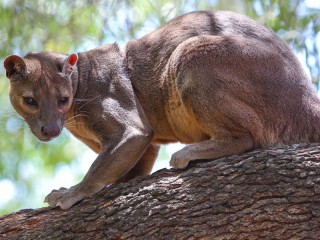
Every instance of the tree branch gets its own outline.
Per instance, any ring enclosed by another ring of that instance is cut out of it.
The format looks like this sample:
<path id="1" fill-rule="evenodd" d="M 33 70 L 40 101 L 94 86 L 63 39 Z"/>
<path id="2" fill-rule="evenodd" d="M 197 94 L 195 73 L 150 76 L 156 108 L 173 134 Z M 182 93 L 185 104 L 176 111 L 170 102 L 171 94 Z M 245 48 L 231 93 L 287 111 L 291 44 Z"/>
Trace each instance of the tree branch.
<path id="1" fill-rule="evenodd" d="M 320 239 L 320 144 L 287 146 L 254 151 L 238 156 L 223 158 L 213 161 L 202 161 L 194 162 L 185 170 L 161 170 L 145 178 L 138 178 L 126 183 L 109 186 L 91 198 L 81 202 L 67 211 L 63 211 L 58 208 L 45 208 L 33 210 L 23 210 L 0 218 L 0 239 L 159 239 L 316 239 Z"/>

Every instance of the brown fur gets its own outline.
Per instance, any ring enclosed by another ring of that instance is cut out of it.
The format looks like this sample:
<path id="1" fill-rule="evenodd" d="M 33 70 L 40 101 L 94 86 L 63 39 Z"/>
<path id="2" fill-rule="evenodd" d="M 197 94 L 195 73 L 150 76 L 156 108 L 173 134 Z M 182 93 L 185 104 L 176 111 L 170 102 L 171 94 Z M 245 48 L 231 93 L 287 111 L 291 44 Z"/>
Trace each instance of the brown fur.
<path id="1" fill-rule="evenodd" d="M 115 182 L 126 181 L 134 177 L 149 174 L 157 155 L 159 148 L 156 144 L 168 143 L 177 141 L 190 144 L 173 155 L 170 164 L 177 168 L 185 168 L 190 161 L 198 159 L 212 159 L 241 153 L 257 148 L 283 144 L 306 142 L 319 142 L 319 99 L 312 85 L 292 51 L 271 31 L 246 17 L 229 12 L 217 12 L 203 11 L 184 15 L 169 22 L 157 30 L 138 40 L 133 40 L 128 43 L 123 54 L 115 44 L 103 46 L 90 51 L 68 56 L 54 53 L 41 53 L 29 54 L 23 58 L 16 56 L 9 56 L 4 62 L 11 83 L 10 96 L 12 104 L 20 115 L 24 117 L 33 132 L 40 140 L 47 141 L 58 135 L 64 125 L 78 138 L 99 154 L 83 180 L 77 185 L 68 189 L 55 190 L 45 198 L 50 206 L 60 206 L 64 209 L 71 207 L 74 203 L 100 190 L 103 186 Z M 30 97 L 37 102 L 35 106 Z"/>

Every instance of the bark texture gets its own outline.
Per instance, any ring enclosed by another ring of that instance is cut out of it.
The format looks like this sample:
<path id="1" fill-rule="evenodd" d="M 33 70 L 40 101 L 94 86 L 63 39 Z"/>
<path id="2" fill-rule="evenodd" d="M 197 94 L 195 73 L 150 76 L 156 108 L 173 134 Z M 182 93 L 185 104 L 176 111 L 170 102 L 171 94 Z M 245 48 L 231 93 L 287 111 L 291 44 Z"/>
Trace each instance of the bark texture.
<path id="1" fill-rule="evenodd" d="M 81 202 L 67 211 L 63 211 L 58 208 L 45 208 L 33 210 L 23 210 L 0 218 L 0 239 L 286 239 L 320 239 L 320 144 L 296 145 L 254 151 L 238 156 L 234 156 L 211 161 L 194 162 L 185 170 L 161 170 L 147 177 L 134 179 L 130 182 L 107 187 L 102 191 L 91 198 Z"/>

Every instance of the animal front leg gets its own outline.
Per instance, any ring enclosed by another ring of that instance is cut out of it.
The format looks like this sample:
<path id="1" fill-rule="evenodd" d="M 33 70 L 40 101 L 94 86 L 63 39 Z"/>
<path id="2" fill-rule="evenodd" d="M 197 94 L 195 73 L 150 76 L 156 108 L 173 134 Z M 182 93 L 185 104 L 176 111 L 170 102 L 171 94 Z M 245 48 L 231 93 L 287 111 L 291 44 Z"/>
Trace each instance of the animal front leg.
<path id="1" fill-rule="evenodd" d="M 127 139 L 121 139 L 113 146 L 105 146 L 105 149 L 99 155 L 90 168 L 83 180 L 78 184 L 68 189 L 64 188 L 60 188 L 59 190 L 53 190 L 44 200 L 52 207 L 59 206 L 63 209 L 67 209 L 79 201 L 100 191 L 105 186 L 115 182 L 131 170 L 137 163 L 143 153 L 150 143 L 153 134 L 138 133 L 135 131 L 129 131 L 133 134 L 124 134 Z"/>
<path id="2" fill-rule="evenodd" d="M 97 186 L 99 185 L 94 185 L 90 186 L 81 182 L 82 183 L 80 183 L 69 188 L 61 188 L 58 190 L 52 190 L 52 192 L 46 196 L 44 202 L 47 202 L 51 208 L 52 207 L 58 206 L 63 209 L 67 209 L 79 201 L 85 198 L 90 196 L 94 193 L 99 191 L 104 187 L 103 185 Z"/>
<path id="3" fill-rule="evenodd" d="M 137 164 L 126 174 L 116 181 L 116 183 L 125 182 L 126 182 L 136 177 L 141 176 L 145 176 L 149 175 L 156 160 L 160 147 L 159 145 L 151 144 L 150 144 L 140 158 Z"/>
<path id="4" fill-rule="evenodd" d="M 251 135 L 246 135 L 239 137 L 234 137 L 222 139 L 214 139 L 208 140 L 193 144 L 188 145 L 179 151 L 173 154 L 171 158 L 170 165 L 174 168 L 181 169 L 187 167 L 188 163 L 193 160 L 207 159 L 207 160 L 220 158 L 221 157 L 230 156 L 236 154 L 242 153 L 252 149 L 253 147 L 253 140 Z"/>

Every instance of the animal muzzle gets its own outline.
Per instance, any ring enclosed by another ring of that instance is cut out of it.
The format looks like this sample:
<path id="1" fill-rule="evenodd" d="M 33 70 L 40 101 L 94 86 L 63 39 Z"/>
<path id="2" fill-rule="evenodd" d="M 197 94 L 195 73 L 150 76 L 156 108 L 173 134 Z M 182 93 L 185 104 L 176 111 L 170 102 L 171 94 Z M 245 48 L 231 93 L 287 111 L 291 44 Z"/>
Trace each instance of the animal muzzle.
<path id="1" fill-rule="evenodd" d="M 61 130 L 61 128 L 57 125 L 52 124 L 48 125 L 45 125 L 41 127 L 41 135 L 45 138 L 51 139 L 52 138 L 56 137 L 60 134 Z"/>

